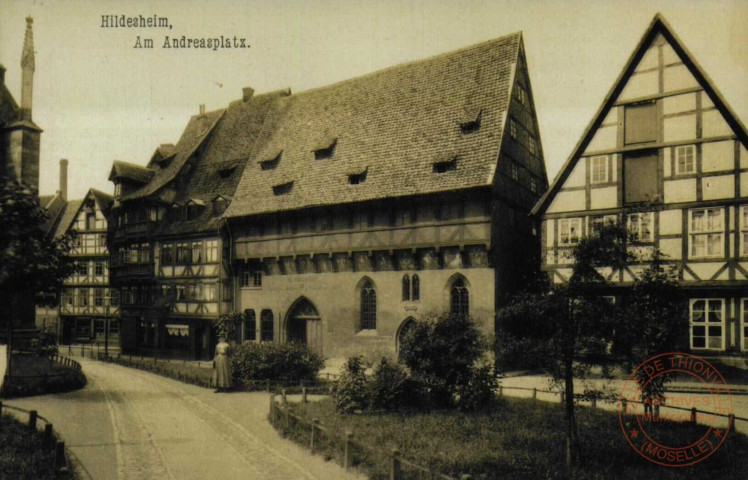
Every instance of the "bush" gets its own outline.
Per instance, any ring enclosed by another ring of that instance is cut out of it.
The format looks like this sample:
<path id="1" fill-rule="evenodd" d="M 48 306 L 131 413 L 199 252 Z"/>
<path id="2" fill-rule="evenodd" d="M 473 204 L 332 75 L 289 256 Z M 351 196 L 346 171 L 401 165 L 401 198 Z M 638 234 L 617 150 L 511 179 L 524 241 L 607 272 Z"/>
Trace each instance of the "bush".
<path id="1" fill-rule="evenodd" d="M 368 386 L 370 403 L 370 407 L 374 409 L 394 410 L 398 410 L 405 407 L 415 406 L 416 401 L 415 394 L 416 385 L 408 377 L 406 370 L 400 365 L 396 363 L 390 363 L 383 357 L 377 365 Z"/>
<path id="2" fill-rule="evenodd" d="M 362 356 L 356 356 L 348 359 L 344 366 L 338 382 L 333 392 L 333 398 L 336 410 L 342 413 L 353 413 L 357 411 L 361 411 L 367 406 L 366 402 L 367 396 L 367 381 Z"/>
<path id="3" fill-rule="evenodd" d="M 85 375 L 81 371 L 70 369 L 59 369 L 60 372 L 48 375 L 40 375 L 25 377 L 7 377 L 0 390 L 0 396 L 6 398 L 31 396 L 55 393 L 62 393 L 84 388 L 87 382 Z"/>
<path id="4" fill-rule="evenodd" d="M 457 395 L 466 395 L 470 389 L 484 384 L 482 374 L 476 373 L 476 363 L 484 354 L 487 343 L 472 319 L 444 314 L 432 315 L 414 325 L 412 329 L 406 334 L 402 345 L 401 358 L 410 370 L 414 379 L 421 384 L 433 405 L 439 407 L 455 407 Z M 470 391 L 469 397 L 477 392 Z"/>
<path id="5" fill-rule="evenodd" d="M 248 342 L 233 347 L 230 359 L 233 379 L 236 385 L 246 385 L 251 384 L 253 380 L 280 380 L 289 381 L 312 380 L 316 379 L 318 372 L 324 367 L 324 358 L 304 345 L 297 343 L 282 344 L 266 342 L 260 343 Z"/>
<path id="6" fill-rule="evenodd" d="M 496 377 L 492 368 L 487 365 L 483 365 L 474 369 L 471 376 L 467 382 L 458 386 L 455 390 L 455 398 L 458 409 L 465 411 L 472 410 L 477 410 L 488 406 L 493 403 L 498 385 Z"/>

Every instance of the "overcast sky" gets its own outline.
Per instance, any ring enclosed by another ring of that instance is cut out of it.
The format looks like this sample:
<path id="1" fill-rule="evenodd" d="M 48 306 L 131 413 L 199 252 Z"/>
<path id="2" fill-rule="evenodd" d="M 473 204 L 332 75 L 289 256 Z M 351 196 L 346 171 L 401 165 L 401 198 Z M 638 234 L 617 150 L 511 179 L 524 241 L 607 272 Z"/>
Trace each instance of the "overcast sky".
<path id="1" fill-rule="evenodd" d="M 176 143 L 187 120 L 205 103 L 208 110 L 220 109 L 241 96 L 241 87 L 251 86 L 259 93 L 288 87 L 297 92 L 339 81 L 400 63 L 424 58 L 522 30 L 549 178 L 554 178 L 656 12 L 661 12 L 712 79 L 744 123 L 748 122 L 748 1 L 722 1 L 636 1 L 616 0 L 572 1 L 407 1 L 318 1 L 248 0 L 160 2 L 154 1 L 0 0 L 0 62 L 7 68 L 6 83 L 20 102 L 20 63 L 26 15 L 33 15 L 36 58 L 33 118 L 42 129 L 40 193 L 51 194 L 58 188 L 58 159 L 70 159 L 70 197 L 79 199 L 91 186 L 111 193 L 112 185 L 106 180 L 113 160 L 118 159 L 145 165 L 159 143 Z M 162 49 L 165 35 L 172 37 L 243 37 L 252 48 L 211 51 Z M 101 28 L 102 15 L 167 16 L 172 29 Z M 134 49 L 137 37 L 154 39 L 156 49 Z"/>

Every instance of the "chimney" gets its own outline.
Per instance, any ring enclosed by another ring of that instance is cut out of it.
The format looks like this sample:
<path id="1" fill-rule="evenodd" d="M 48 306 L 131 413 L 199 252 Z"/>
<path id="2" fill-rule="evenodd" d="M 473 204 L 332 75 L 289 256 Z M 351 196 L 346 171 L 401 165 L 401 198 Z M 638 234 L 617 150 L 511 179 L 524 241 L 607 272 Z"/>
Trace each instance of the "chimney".
<path id="1" fill-rule="evenodd" d="M 32 25 L 34 20 L 30 16 L 26 18 L 26 28 L 23 48 L 21 61 L 22 73 L 21 106 L 22 118 L 31 121 L 33 88 L 33 79 L 35 68 L 35 61 Z"/>
<path id="2" fill-rule="evenodd" d="M 247 102 L 248 101 L 252 98 L 254 91 L 254 89 L 250 87 L 244 87 L 242 90 L 243 93 L 242 98 L 243 102 Z"/>
<path id="3" fill-rule="evenodd" d="M 4 84 L 6 68 L 1 64 L 0 65 L 0 84 Z"/>
<path id="4" fill-rule="evenodd" d="M 199 113 L 200 115 L 204 115 L 205 113 L 205 104 L 200 104 L 199 107 Z"/>
<path id="5" fill-rule="evenodd" d="M 66 201 L 67 199 L 67 180 L 68 174 L 67 176 L 68 159 L 61 159 L 59 163 L 60 164 L 59 179 L 59 189 L 62 199 Z"/>

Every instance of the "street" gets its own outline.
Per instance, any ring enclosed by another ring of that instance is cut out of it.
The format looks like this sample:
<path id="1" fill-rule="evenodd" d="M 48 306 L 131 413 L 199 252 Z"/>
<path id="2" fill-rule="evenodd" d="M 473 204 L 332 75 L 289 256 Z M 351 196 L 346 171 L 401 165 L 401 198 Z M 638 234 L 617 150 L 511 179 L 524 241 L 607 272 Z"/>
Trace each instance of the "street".
<path id="1" fill-rule="evenodd" d="M 283 440 L 267 422 L 269 396 L 265 393 L 238 393 L 216 394 L 211 390 L 175 381 L 137 370 L 91 360 L 76 358 L 82 365 L 89 382 L 85 389 L 72 393 L 8 400 L 7 404 L 27 409 L 35 409 L 52 423 L 83 468 L 83 478 L 128 480 L 133 479 L 345 479 L 361 478 L 318 456 L 312 456 L 305 450 L 289 441 Z"/>

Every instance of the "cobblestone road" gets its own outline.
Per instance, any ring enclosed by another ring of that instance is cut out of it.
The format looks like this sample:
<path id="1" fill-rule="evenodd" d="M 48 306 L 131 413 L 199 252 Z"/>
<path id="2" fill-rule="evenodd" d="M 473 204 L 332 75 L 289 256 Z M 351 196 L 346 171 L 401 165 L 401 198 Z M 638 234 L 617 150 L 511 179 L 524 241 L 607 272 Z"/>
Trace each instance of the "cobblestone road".
<path id="1" fill-rule="evenodd" d="M 267 394 L 257 393 L 215 394 L 210 390 L 174 381 L 141 371 L 84 359 L 81 363 L 90 382 L 84 390 L 65 394 L 10 400 L 8 404 L 28 409 L 36 409 L 53 423 L 91 478 L 124 480 L 135 479 L 265 479 L 274 480 L 297 479 L 362 479 L 319 456 L 312 456 L 305 450 L 281 438 L 266 421 L 269 399 Z"/>

